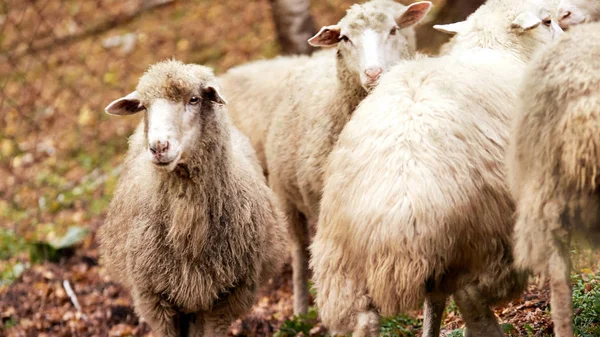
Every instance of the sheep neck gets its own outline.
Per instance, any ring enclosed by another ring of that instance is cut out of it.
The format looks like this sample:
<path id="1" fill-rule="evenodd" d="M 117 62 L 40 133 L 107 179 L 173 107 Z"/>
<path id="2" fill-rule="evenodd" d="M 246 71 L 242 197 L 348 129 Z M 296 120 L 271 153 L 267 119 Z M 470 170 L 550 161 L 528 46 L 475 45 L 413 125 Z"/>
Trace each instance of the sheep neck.
<path id="1" fill-rule="evenodd" d="M 333 96 L 338 100 L 334 103 L 340 108 L 332 109 L 341 115 L 339 116 L 333 116 L 333 120 L 341 122 L 341 126 L 337 132 L 341 132 L 341 128 L 350 118 L 352 113 L 361 101 L 366 97 L 368 93 L 361 83 L 360 78 L 349 69 L 344 59 L 339 50 L 337 51 L 336 57 L 337 79 L 339 83 L 338 92 Z"/>
<path id="2" fill-rule="evenodd" d="M 233 198 L 235 194 L 230 192 L 231 186 L 231 149 L 229 132 L 222 124 L 217 127 L 206 127 L 200 133 L 202 138 L 190 148 L 194 149 L 184 164 L 180 164 L 173 172 L 166 173 L 161 182 L 158 193 L 164 196 L 159 207 L 166 215 L 166 240 L 180 255 L 195 259 L 201 257 L 204 250 L 209 243 L 212 232 L 221 230 L 220 226 L 227 225 L 223 222 L 228 213 L 225 204 L 235 204 Z"/>

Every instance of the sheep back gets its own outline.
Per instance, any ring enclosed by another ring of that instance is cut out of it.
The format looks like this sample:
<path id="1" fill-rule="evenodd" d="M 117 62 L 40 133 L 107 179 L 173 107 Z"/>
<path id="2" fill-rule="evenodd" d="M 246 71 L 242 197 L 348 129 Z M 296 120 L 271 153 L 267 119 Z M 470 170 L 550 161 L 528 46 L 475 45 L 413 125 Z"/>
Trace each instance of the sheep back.
<path id="1" fill-rule="evenodd" d="M 265 173 L 267 167 L 264 147 L 268 131 L 270 127 L 273 113 L 280 104 L 284 103 L 290 93 L 283 87 L 293 73 L 295 68 L 313 59 L 306 56 L 289 56 L 266 60 L 261 60 L 235 67 L 218 77 L 220 85 L 227 94 L 229 114 L 234 124 L 243 134 L 247 136 L 256 152 L 259 162 Z M 332 49 L 327 51 L 315 53 L 312 57 L 319 57 L 325 53 L 333 53 Z"/>
<path id="2" fill-rule="evenodd" d="M 324 191 L 316 239 L 312 246 L 313 266 L 318 305 L 326 326 L 344 321 L 344 313 L 360 311 L 348 307 L 364 305 L 368 296 L 383 315 L 392 315 L 415 308 L 422 302 L 426 285 L 441 286 L 448 294 L 465 284 L 473 282 L 488 290 L 491 299 L 504 299 L 521 291 L 525 280 L 510 268 L 512 261 L 511 244 L 513 203 L 505 181 L 506 175 L 503 162 L 508 135 L 509 116 L 515 103 L 519 76 L 524 66 L 511 58 L 491 52 L 471 53 L 458 56 L 401 63 L 383 76 L 380 84 L 359 106 L 342 132 L 327 166 Z M 358 294 L 350 299 L 344 297 L 349 286 Z"/>
<path id="3" fill-rule="evenodd" d="M 272 125 L 267 136 L 266 150 L 270 184 L 274 190 L 287 200 L 291 200 L 298 209 L 309 218 L 317 218 L 322 186 L 323 166 L 343 127 L 350 117 L 354 108 L 367 93 L 359 84 L 349 88 L 344 88 L 349 84 L 343 84 L 338 77 L 337 61 L 334 56 L 320 59 L 313 59 L 302 66 L 295 69 L 296 73 L 286 84 L 291 93 L 284 103 L 279 106 L 273 115 Z"/>

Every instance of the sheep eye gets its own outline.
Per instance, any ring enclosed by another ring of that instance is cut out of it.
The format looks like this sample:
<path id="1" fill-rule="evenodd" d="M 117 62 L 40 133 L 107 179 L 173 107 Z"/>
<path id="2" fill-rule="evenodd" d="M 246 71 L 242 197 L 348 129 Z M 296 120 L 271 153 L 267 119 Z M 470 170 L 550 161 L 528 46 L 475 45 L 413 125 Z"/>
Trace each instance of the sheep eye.
<path id="1" fill-rule="evenodd" d="M 546 18 L 548 19 L 543 20 L 543 24 L 548 27 L 550 27 L 552 23 L 552 20 L 550 18 Z"/>
<path id="2" fill-rule="evenodd" d="M 350 41 L 348 37 L 344 35 L 341 35 L 340 38 L 340 40 L 344 42 L 348 42 Z"/>
<path id="3" fill-rule="evenodd" d="M 393 27 L 390 32 L 390 35 L 396 35 L 398 28 L 399 27 Z"/>
<path id="4" fill-rule="evenodd" d="M 200 102 L 200 98 L 196 96 L 192 96 L 189 101 L 189 104 L 192 105 L 196 105 Z"/>

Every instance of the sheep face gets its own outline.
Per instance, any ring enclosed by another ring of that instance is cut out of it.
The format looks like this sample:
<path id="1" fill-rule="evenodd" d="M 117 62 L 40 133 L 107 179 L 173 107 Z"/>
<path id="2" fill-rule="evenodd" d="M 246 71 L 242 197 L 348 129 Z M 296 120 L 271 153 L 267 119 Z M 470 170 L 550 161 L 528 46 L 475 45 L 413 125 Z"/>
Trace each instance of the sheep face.
<path id="1" fill-rule="evenodd" d="M 446 25 L 434 25 L 435 29 L 454 36 L 452 49 L 461 50 L 464 45 L 470 46 L 487 47 L 495 46 L 508 50 L 527 59 L 541 46 L 548 44 L 563 33 L 561 28 L 551 14 L 551 7 L 542 0 L 490 0 L 482 6 L 465 21 Z"/>
<path id="2" fill-rule="evenodd" d="M 215 113 L 213 104 L 226 104 L 220 93 L 211 70 L 205 67 L 194 65 L 188 65 L 175 61 L 165 61 L 152 66 L 145 75 L 141 78 L 136 91 L 122 98 L 117 99 L 106 107 L 106 112 L 113 115 L 129 115 L 145 110 L 145 132 L 147 143 L 147 153 L 149 160 L 158 167 L 171 171 L 179 164 L 185 161 L 188 154 L 197 144 L 203 125 Z"/>
<path id="3" fill-rule="evenodd" d="M 571 26 L 592 21 L 596 18 L 600 18 L 600 0 L 561 0 L 557 11 L 557 15 L 560 25 L 564 30 Z"/>
<path id="4" fill-rule="evenodd" d="M 431 7 L 431 3 L 427 1 L 414 3 L 407 7 L 401 6 L 391 1 L 379 1 L 375 0 L 365 4 L 352 6 L 345 17 L 336 25 L 325 26 L 313 37 L 307 41 L 313 46 L 326 47 L 337 46 L 338 54 L 347 68 L 366 90 L 370 90 L 377 84 L 381 75 L 400 60 L 408 58 L 416 52 L 410 47 L 410 36 L 407 30 L 417 23 L 427 14 Z"/>
<path id="5" fill-rule="evenodd" d="M 528 49 L 535 50 L 539 46 L 545 45 L 560 36 L 563 32 L 549 10 L 545 8 L 534 8 L 536 9 L 519 12 L 511 22 L 509 31 L 512 42 L 516 45 L 524 45 Z"/>
<path id="6" fill-rule="evenodd" d="M 201 117 L 202 112 L 201 105 L 201 93 L 197 91 L 192 91 L 187 94 L 187 100 L 184 98 L 178 101 L 173 101 L 163 98 L 157 98 L 152 101 L 147 108 L 145 121 L 146 127 L 148 157 L 150 161 L 160 167 L 166 167 L 170 172 L 181 159 L 185 149 L 189 148 L 197 137 L 200 131 Z"/>

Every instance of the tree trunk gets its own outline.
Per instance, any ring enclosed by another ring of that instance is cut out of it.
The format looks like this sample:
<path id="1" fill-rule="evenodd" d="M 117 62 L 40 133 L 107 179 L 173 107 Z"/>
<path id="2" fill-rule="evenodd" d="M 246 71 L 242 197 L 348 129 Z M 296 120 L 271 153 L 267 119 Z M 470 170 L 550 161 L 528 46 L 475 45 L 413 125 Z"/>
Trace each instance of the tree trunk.
<path id="1" fill-rule="evenodd" d="M 432 22 L 425 23 L 417 29 L 417 40 L 419 49 L 428 53 L 437 53 L 442 44 L 443 44 L 449 40 L 449 36 L 433 29 L 433 25 L 440 24 L 445 24 L 463 21 L 481 5 L 486 1 L 484 0 L 446 0 L 443 7 Z"/>
<path id="2" fill-rule="evenodd" d="M 311 54 L 313 49 L 306 41 L 316 33 L 315 25 L 310 10 L 310 0 L 270 0 L 272 7 L 273 16 L 281 49 L 283 54 Z"/>

